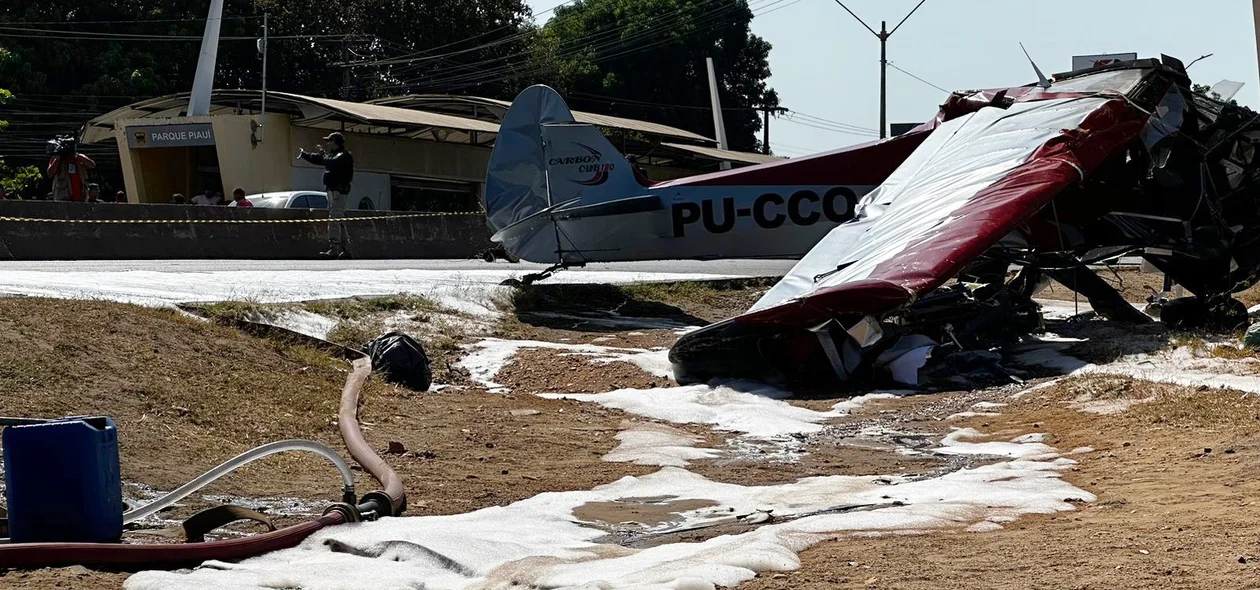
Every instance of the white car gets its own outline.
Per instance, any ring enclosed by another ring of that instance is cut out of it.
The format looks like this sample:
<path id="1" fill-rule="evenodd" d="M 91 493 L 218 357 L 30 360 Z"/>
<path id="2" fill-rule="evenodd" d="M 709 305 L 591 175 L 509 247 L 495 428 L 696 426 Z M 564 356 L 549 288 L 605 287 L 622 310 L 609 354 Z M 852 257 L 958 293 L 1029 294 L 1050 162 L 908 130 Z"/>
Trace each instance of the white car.
<path id="1" fill-rule="evenodd" d="M 327 195 L 323 192 L 305 190 L 307 191 L 287 191 L 248 195 L 247 198 L 255 207 L 266 208 L 328 209 Z M 373 204 L 370 199 L 364 198 L 354 208 L 361 210 L 373 210 Z M 352 208 L 353 204 L 347 203 L 347 209 Z"/>

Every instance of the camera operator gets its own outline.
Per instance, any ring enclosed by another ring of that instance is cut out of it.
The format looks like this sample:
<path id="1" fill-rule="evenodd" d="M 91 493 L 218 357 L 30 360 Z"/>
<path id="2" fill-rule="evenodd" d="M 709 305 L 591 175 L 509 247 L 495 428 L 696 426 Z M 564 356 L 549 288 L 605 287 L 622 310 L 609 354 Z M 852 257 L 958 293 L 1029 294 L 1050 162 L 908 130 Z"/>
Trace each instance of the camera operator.
<path id="1" fill-rule="evenodd" d="M 85 201 L 88 190 L 88 170 L 95 168 L 95 162 L 85 155 L 77 153 L 77 142 L 71 138 L 61 137 L 49 142 L 50 161 L 47 168 L 47 173 L 52 179 L 52 192 L 54 200 L 63 201 Z"/>

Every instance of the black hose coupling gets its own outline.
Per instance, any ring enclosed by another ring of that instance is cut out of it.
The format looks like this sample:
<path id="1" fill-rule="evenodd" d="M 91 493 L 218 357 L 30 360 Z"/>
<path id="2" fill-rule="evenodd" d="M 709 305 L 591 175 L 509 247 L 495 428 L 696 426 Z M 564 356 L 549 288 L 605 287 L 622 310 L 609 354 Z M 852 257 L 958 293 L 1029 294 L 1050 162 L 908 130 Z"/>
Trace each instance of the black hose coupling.
<path id="1" fill-rule="evenodd" d="M 324 516 L 333 513 L 339 513 L 343 515 L 347 523 L 362 522 L 363 517 L 358 507 L 350 503 L 337 503 L 330 505 L 324 512 Z"/>
<path id="2" fill-rule="evenodd" d="M 394 516 L 392 505 L 393 500 L 389 495 L 382 491 L 374 491 L 366 494 L 362 497 L 357 507 L 363 516 L 371 521 L 377 518 Z"/>

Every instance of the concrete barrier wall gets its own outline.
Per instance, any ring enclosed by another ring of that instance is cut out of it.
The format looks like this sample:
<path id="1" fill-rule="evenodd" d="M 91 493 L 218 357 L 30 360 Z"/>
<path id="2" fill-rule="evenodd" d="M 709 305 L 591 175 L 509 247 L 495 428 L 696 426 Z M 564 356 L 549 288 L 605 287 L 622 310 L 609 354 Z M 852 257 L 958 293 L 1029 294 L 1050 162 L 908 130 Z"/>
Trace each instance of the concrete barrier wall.
<path id="1" fill-rule="evenodd" d="M 149 204 L 94 204 L 36 201 L 0 201 L 0 216 L 65 220 L 173 220 L 169 223 L 85 223 L 0 221 L 0 259 L 16 260 L 193 259 L 315 259 L 320 251 L 327 250 L 326 223 L 191 223 L 187 220 L 241 220 L 264 221 L 326 219 L 326 210 L 207 207 Z M 489 246 L 490 230 L 482 214 L 352 222 L 345 223 L 355 258 L 373 259 L 404 259 L 471 258 Z M 390 213 L 367 211 L 348 211 L 347 218 L 384 215 Z"/>

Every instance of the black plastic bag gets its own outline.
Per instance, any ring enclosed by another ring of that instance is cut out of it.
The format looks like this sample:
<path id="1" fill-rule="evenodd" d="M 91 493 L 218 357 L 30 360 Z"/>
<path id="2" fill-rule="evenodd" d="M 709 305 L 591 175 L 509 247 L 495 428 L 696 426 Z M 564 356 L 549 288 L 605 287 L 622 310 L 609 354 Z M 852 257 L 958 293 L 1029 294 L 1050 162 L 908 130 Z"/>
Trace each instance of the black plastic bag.
<path id="1" fill-rule="evenodd" d="M 400 384 L 417 391 L 428 391 L 432 377 L 429 360 L 421 345 L 409 336 L 399 332 L 391 332 L 378 337 L 365 345 L 365 351 L 371 359 L 373 370 L 383 374 L 388 381 Z"/>

